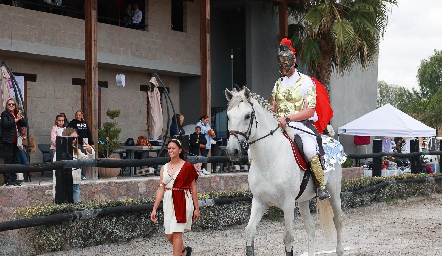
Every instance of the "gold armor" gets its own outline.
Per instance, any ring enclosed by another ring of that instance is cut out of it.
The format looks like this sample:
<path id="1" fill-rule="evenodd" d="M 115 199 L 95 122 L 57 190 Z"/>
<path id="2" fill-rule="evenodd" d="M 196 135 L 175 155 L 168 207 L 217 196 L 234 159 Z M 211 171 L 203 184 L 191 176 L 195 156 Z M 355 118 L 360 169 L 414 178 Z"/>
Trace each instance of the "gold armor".
<path id="1" fill-rule="evenodd" d="M 319 189 L 325 189 L 324 175 L 323 172 L 322 165 L 321 165 L 319 157 L 316 155 L 312 157 L 309 160 L 311 167 L 312 171 L 314 174 L 319 184 Z"/>
<path id="2" fill-rule="evenodd" d="M 277 118 L 286 116 L 292 114 L 297 113 L 304 109 L 305 102 L 305 98 L 301 95 L 301 87 L 306 77 L 301 75 L 300 77 L 293 86 L 285 88 L 281 85 L 281 78 L 277 81 L 271 95 L 271 102 L 276 102 L 276 114 Z M 312 86 L 307 89 L 306 96 L 309 108 L 315 108 L 316 104 L 316 90 L 314 86 Z"/>
<path id="3" fill-rule="evenodd" d="M 326 189 L 324 177 L 324 172 L 318 155 L 315 155 L 309 159 L 311 169 L 319 185 L 317 188 L 317 196 L 318 196 L 320 200 L 324 200 L 330 198 L 330 195 Z"/>
<path id="4" fill-rule="evenodd" d="M 304 97 L 301 93 L 301 89 L 305 79 L 310 79 L 307 77 L 302 75 L 297 80 L 294 85 L 286 88 L 281 85 L 281 78 L 277 81 L 271 95 L 271 103 L 275 102 L 276 110 L 275 108 L 277 118 L 283 117 L 300 112 L 305 108 L 305 100 L 307 100 L 307 108 L 316 108 L 316 89 L 313 85 L 308 88 Z M 324 172 L 318 155 L 314 155 L 309 160 L 312 172 L 319 184 L 317 188 L 317 194 L 320 200 L 330 198 L 329 193 L 325 189 Z"/>

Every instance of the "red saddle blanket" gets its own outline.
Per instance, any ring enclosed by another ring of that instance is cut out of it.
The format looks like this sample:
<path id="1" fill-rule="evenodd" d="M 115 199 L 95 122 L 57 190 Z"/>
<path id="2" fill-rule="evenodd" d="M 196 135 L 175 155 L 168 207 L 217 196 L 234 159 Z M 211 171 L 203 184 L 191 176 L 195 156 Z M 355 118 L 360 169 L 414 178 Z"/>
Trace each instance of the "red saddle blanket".
<path id="1" fill-rule="evenodd" d="M 286 132 L 283 132 L 284 136 L 288 139 L 291 145 L 294 156 L 297 163 L 301 170 L 306 171 L 307 169 L 307 164 L 301 154 L 298 148 L 295 143 L 289 136 Z"/>

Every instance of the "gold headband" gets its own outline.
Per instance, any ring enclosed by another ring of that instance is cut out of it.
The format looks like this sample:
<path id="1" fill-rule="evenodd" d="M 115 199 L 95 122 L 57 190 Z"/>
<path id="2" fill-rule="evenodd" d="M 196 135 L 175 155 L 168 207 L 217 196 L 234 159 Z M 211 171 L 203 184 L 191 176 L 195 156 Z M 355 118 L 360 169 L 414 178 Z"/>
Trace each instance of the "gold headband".
<path id="1" fill-rule="evenodd" d="M 178 144 L 179 144 L 180 147 L 182 147 L 182 144 L 180 140 L 176 139 L 172 139 L 171 141 L 176 142 Z"/>

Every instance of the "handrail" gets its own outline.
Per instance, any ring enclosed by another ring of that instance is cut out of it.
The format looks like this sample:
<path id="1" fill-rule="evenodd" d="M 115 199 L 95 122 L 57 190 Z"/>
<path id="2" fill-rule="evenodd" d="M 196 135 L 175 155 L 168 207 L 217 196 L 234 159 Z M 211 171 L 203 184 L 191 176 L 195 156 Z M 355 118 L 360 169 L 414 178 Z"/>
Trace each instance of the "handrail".
<path id="1" fill-rule="evenodd" d="M 428 152 L 423 152 L 403 153 L 392 153 L 384 152 L 365 154 L 347 154 L 347 158 L 358 159 L 372 158 L 379 157 L 388 156 L 400 158 L 404 158 L 417 157 L 423 155 L 442 155 L 442 151 L 432 151 Z"/>
<path id="2" fill-rule="evenodd" d="M 46 225 L 51 225 L 71 221 L 75 221 L 107 216 L 112 215 L 131 213 L 144 212 L 151 211 L 153 207 L 153 204 L 142 204 L 140 205 L 133 205 L 109 207 L 100 209 L 96 209 L 76 211 L 68 213 L 63 213 L 46 216 L 28 218 L 16 220 L 0 222 L 0 232 L 10 230 Z M 234 198 L 203 199 L 198 200 L 200 207 L 229 204 L 237 202 L 249 202 L 253 199 L 249 197 L 236 197 Z M 162 209 L 162 203 L 160 203 L 158 209 Z"/>
<path id="3" fill-rule="evenodd" d="M 166 164 L 171 159 L 168 157 L 158 157 L 156 158 L 132 159 L 106 159 L 108 158 L 90 159 L 67 160 L 45 163 L 37 163 L 25 165 L 19 164 L 0 164 L 0 173 L 11 173 L 34 172 L 50 171 L 58 169 L 69 168 L 92 167 L 134 167 L 154 165 Z M 213 156 L 209 157 L 195 156 L 189 156 L 187 160 L 191 163 L 217 163 L 231 161 L 228 156 Z M 239 161 L 243 162 L 247 162 L 248 158 L 247 156 L 242 156 Z"/>

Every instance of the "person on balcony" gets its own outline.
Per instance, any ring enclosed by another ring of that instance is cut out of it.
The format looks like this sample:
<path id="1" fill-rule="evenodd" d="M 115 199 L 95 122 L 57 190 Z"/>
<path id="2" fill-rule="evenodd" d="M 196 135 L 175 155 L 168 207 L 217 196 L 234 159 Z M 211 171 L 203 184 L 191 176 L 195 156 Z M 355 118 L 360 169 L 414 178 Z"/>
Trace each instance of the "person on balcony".
<path id="1" fill-rule="evenodd" d="M 132 27 L 135 29 L 141 29 L 140 22 L 141 24 L 142 16 L 142 12 L 139 8 L 139 5 L 136 3 L 134 3 L 133 6 L 134 10 L 133 12 L 132 23 Z"/>

